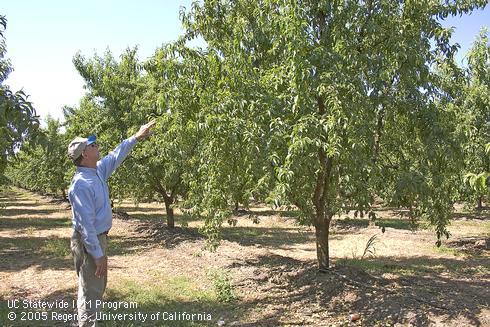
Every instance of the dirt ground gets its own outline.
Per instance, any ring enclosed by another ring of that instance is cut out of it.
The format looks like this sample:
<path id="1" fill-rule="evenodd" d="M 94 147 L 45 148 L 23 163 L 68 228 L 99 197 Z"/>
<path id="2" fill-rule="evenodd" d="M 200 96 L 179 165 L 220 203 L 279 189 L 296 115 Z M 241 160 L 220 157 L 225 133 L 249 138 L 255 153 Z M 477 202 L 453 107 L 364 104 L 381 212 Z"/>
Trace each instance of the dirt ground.
<path id="1" fill-rule="evenodd" d="M 163 306 L 189 312 L 207 310 L 212 314 L 212 321 L 180 325 L 244 326 L 490 326 L 490 212 L 486 210 L 477 216 L 463 213 L 459 207 L 450 226 L 451 236 L 440 248 L 435 247 L 435 234 L 421 226 L 416 232 L 400 211 L 381 208 L 377 211 L 378 224 L 385 226 L 385 233 L 365 219 L 344 216 L 334 219 L 330 241 L 331 270 L 323 274 L 316 270 L 314 232 L 311 228 L 297 225 L 292 212 L 273 211 L 264 207 L 254 207 L 236 217 L 235 227 L 225 223 L 222 242 L 216 253 L 205 250 L 205 238 L 198 233 L 199 222 L 189 220 L 177 213 L 177 229 L 169 230 L 163 222 L 164 209 L 161 204 L 153 203 L 135 205 L 129 202 L 116 204 L 117 211 L 110 234 L 109 282 L 106 298 L 112 300 L 136 299 L 147 304 L 148 311 Z M 39 321 L 26 324 L 17 320 L 9 321 L 5 316 L 9 310 L 6 306 L 7 300 L 19 299 L 72 301 L 76 296 L 77 281 L 69 251 L 69 239 L 71 235 L 70 209 L 67 203 L 14 188 L 0 195 L 0 326 L 44 325 Z M 209 271 L 218 271 L 227 276 L 233 295 L 229 302 L 220 301 L 217 292 L 228 289 L 214 286 Z M 150 325 L 173 326 L 168 322 L 117 324 L 131 326 Z M 371 237 L 372 245 L 365 254 L 366 244 Z M 353 314 L 358 315 L 358 320 L 349 322 Z"/>

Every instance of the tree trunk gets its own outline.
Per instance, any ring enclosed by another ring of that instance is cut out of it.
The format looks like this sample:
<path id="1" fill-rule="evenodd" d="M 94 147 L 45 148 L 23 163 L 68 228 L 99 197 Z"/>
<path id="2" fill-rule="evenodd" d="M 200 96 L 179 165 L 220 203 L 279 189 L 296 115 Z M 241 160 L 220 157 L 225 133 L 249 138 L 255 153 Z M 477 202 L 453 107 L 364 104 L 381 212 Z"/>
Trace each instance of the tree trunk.
<path id="1" fill-rule="evenodd" d="M 332 172 L 333 162 L 333 158 L 327 156 L 323 148 L 318 148 L 318 157 L 320 169 L 317 172 L 315 188 L 312 200 L 315 210 L 314 223 L 316 235 L 316 244 L 318 265 L 319 271 L 326 271 L 329 267 L 329 245 L 328 247 L 329 229 L 330 221 L 332 216 L 330 209 L 328 198 L 331 185 L 330 181 Z M 325 106 L 322 98 L 318 97 L 317 99 L 319 115 L 323 115 L 325 112 Z"/>
<path id="2" fill-rule="evenodd" d="M 381 108 L 377 115 L 377 119 L 376 128 L 374 136 L 373 164 L 375 165 L 377 162 L 380 150 L 380 141 L 382 136 L 383 130 L 384 111 L 384 107 L 381 107 Z"/>
<path id="3" fill-rule="evenodd" d="M 175 227 L 174 212 L 172 206 L 174 202 L 175 196 L 173 191 L 168 194 L 167 191 L 158 180 L 156 180 L 155 185 L 157 192 L 161 195 L 164 200 L 167 218 L 167 225 L 170 229 Z"/>
<path id="4" fill-rule="evenodd" d="M 173 228 L 175 227 L 174 212 L 172 207 L 173 201 L 174 203 L 173 198 L 165 194 L 164 199 L 166 212 L 167 218 L 167 225 L 169 228 Z"/>
<path id="5" fill-rule="evenodd" d="M 481 195 L 478 199 L 477 206 L 477 210 L 482 210 L 483 206 L 482 201 L 482 197 Z"/>
<path id="6" fill-rule="evenodd" d="M 330 219 L 320 219 L 320 221 L 315 225 L 316 245 L 318 265 L 319 272 L 326 272 L 329 268 L 329 233 Z"/>

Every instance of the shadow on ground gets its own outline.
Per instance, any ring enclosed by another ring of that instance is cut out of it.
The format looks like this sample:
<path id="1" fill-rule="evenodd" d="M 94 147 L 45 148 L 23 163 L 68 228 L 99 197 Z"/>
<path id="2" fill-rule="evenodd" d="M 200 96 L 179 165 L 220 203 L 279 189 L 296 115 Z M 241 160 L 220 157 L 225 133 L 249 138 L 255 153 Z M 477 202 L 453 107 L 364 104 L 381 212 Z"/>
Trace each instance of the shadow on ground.
<path id="1" fill-rule="evenodd" d="M 205 238 L 198 231 L 196 228 L 185 228 L 179 227 L 169 228 L 163 221 L 142 221 L 137 224 L 134 230 L 141 235 L 141 239 L 161 245 L 167 248 L 173 248 L 184 242 L 191 241 L 195 241 Z"/>
<path id="2" fill-rule="evenodd" d="M 134 212 L 139 212 L 148 213 L 146 212 L 154 213 L 160 211 L 165 212 L 165 209 L 163 205 L 159 208 L 145 207 L 136 206 L 120 205 L 116 205 L 118 204 L 114 205 L 114 209 L 118 211 L 129 212 L 127 213 Z"/>
<path id="3" fill-rule="evenodd" d="M 397 229 L 402 230 L 409 230 L 413 231 L 417 230 L 418 226 L 408 219 L 404 218 L 379 218 L 374 221 L 376 222 L 370 222 L 370 220 L 366 218 L 347 218 L 343 219 L 336 219 L 332 220 L 332 227 L 336 232 L 340 232 L 347 231 L 358 230 L 369 227 L 370 223 L 377 227 L 381 227 Z"/>
<path id="4" fill-rule="evenodd" d="M 261 227 L 259 223 L 256 227 L 232 226 L 228 226 L 225 224 L 222 230 L 222 239 L 245 246 L 253 246 L 260 245 L 270 247 L 292 247 L 297 244 L 307 243 L 311 241 L 312 231 L 302 231 L 295 228 L 283 228 Z M 169 248 L 173 248 L 184 242 L 204 240 L 205 236 L 201 234 L 198 228 L 190 227 L 180 227 L 168 228 L 165 220 L 145 219 L 141 220 L 137 218 L 134 221 L 136 225 L 134 229 L 140 236 L 134 239 L 136 242 L 139 237 L 141 242 L 151 242 Z M 127 215 L 121 219 L 132 220 L 134 215 Z M 341 238 L 341 236 L 332 235 L 331 239 Z"/>
<path id="5" fill-rule="evenodd" d="M 242 209 L 238 211 L 238 216 L 248 215 L 267 216 L 277 216 L 287 218 L 298 218 L 299 216 L 299 211 L 295 210 L 284 211 L 276 210 L 248 210 Z"/>
<path id="6" fill-rule="evenodd" d="M 474 219 L 481 220 L 485 220 L 490 219 L 490 208 L 487 207 L 483 210 L 476 210 L 472 212 L 453 213 L 452 216 L 453 219 L 465 219 L 470 220 Z"/>
<path id="7" fill-rule="evenodd" d="M 69 226 L 70 222 L 69 214 L 66 214 L 66 218 L 50 218 L 45 216 L 60 212 L 66 213 L 65 209 L 55 208 L 43 208 L 46 204 L 36 201 L 35 203 L 23 201 L 23 195 L 19 193 L 13 192 L 10 197 L 5 197 L 0 200 L 0 230 L 9 228 L 15 230 L 24 228 L 45 229 Z M 24 216 L 28 214 L 28 217 L 16 217 L 19 216 Z M 24 208 L 19 208 L 20 205 Z"/>
<path id="8" fill-rule="evenodd" d="M 263 227 L 258 226 L 256 227 L 248 227 L 237 226 L 233 227 L 227 227 L 222 230 L 222 239 L 232 242 L 235 242 L 243 246 L 254 246 L 259 245 L 269 247 L 293 247 L 298 244 L 303 244 L 311 242 L 313 233 L 312 231 L 302 231 L 295 228 L 285 228 Z M 337 236 L 334 235 L 330 237 L 334 240 Z"/>
<path id="9" fill-rule="evenodd" d="M 167 215 L 164 213 L 159 213 L 158 210 L 153 209 L 149 210 L 146 210 L 148 208 L 144 208 L 145 210 L 141 210 L 133 208 L 125 208 L 128 210 L 123 210 L 124 207 L 120 207 L 112 211 L 114 212 L 115 219 L 132 219 L 144 221 L 165 222 L 167 221 Z M 192 222 L 200 221 L 200 219 L 189 216 L 188 215 L 174 214 L 175 224 L 177 226 L 187 225 Z"/>
<path id="10" fill-rule="evenodd" d="M 72 268 L 72 263 L 70 251 L 70 241 L 68 238 L 48 237 L 4 237 L 0 236 L 0 271 L 21 271 L 30 267 L 35 267 L 40 270 L 49 269 L 63 270 Z"/>
<path id="11" fill-rule="evenodd" d="M 449 259 L 436 259 L 428 257 L 408 258 L 386 258 L 369 260 L 371 267 L 378 267 L 369 271 L 353 261 L 338 261 L 332 269 L 325 273 L 319 273 L 314 262 L 307 263 L 290 258 L 276 255 L 269 255 L 230 266 L 231 270 L 252 269 L 253 273 L 250 278 L 240 281 L 238 286 L 244 293 L 249 288 L 257 288 L 262 297 L 254 299 L 247 299 L 237 304 L 239 309 L 246 312 L 258 306 L 271 309 L 265 311 L 270 313 L 256 320 L 240 326 L 266 326 L 287 324 L 310 325 L 321 322 L 338 323 L 347 323 L 347 318 L 350 313 L 360 313 L 363 325 L 406 323 L 417 325 L 428 325 L 436 319 L 442 319 L 443 324 L 461 325 L 469 324 L 478 326 L 484 324 L 481 320 L 482 309 L 490 305 L 490 285 L 488 280 L 483 280 L 464 271 L 463 266 L 488 266 L 489 258 L 476 259 L 469 262 Z M 383 273 L 387 271 L 387 264 L 390 272 L 395 278 L 382 278 Z M 407 276 L 401 273 L 408 267 L 416 272 Z M 450 274 L 441 274 L 443 270 Z"/>
<path id="12" fill-rule="evenodd" d="M 10 217 L 22 215 L 26 215 L 41 216 L 50 214 L 61 211 L 58 209 L 43 209 L 35 208 L 35 204 L 32 208 L 20 208 L 22 209 L 12 208 L 0 209 L 0 217 Z"/>
<path id="13" fill-rule="evenodd" d="M 47 229 L 67 227 L 71 227 L 72 222 L 69 218 L 65 217 L 66 218 L 23 218 L 1 219 L 0 222 L 0 230 L 4 230 L 9 229 L 17 231 L 24 229 L 42 230 Z"/>

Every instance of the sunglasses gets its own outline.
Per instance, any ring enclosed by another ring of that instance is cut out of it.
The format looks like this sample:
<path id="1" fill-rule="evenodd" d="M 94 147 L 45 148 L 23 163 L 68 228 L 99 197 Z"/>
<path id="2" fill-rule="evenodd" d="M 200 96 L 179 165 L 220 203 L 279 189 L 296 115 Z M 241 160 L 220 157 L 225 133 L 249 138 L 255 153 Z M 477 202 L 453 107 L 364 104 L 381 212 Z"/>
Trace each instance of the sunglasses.
<path id="1" fill-rule="evenodd" d="M 92 143 L 89 145 L 87 146 L 92 147 L 98 147 L 98 145 L 95 141 L 94 143 Z"/>

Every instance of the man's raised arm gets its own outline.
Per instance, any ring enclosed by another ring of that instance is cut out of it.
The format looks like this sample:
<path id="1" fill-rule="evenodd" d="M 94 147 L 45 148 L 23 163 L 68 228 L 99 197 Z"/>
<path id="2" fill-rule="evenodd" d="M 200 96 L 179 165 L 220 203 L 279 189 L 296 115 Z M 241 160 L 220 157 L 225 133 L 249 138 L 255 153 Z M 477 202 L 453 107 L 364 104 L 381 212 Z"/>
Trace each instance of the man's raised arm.
<path id="1" fill-rule="evenodd" d="M 125 140 L 106 156 L 100 160 L 97 164 L 97 168 L 101 175 L 100 177 L 107 180 L 114 171 L 124 160 L 130 152 L 135 145 L 137 141 L 142 140 L 149 136 L 151 128 L 155 125 L 155 120 L 153 120 L 148 123 L 141 126 L 138 132 L 129 138 Z"/>

